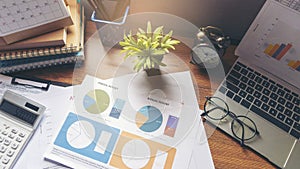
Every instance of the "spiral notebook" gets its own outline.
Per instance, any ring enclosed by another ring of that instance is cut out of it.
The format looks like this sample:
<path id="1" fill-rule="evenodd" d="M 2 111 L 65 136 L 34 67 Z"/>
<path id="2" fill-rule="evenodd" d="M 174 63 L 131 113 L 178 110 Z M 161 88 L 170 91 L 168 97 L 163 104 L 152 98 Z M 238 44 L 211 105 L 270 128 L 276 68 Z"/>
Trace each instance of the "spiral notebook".
<path id="1" fill-rule="evenodd" d="M 24 70 L 63 64 L 72 63 L 84 60 L 84 54 L 83 50 L 84 44 L 84 10 L 83 6 L 78 3 L 77 4 L 77 0 L 73 0 L 69 2 L 70 9 L 74 24 L 71 26 L 67 27 L 67 36 L 66 45 L 59 47 L 60 46 L 54 47 L 48 47 L 32 49 L 25 49 L 21 50 L 9 51 L 0 52 L 0 73 L 6 73 Z"/>

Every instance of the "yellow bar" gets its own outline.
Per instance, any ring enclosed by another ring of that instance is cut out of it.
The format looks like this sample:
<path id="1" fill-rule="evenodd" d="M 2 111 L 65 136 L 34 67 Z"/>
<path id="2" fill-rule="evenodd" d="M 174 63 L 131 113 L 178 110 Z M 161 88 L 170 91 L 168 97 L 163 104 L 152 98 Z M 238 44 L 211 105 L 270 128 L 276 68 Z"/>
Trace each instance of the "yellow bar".
<path id="1" fill-rule="evenodd" d="M 296 69 L 299 65 L 300 67 L 300 61 L 298 61 L 292 65 L 292 68 Z"/>
<path id="2" fill-rule="evenodd" d="M 297 61 L 292 61 L 294 60 L 290 61 L 289 60 L 288 66 L 292 67 L 296 62 Z"/>
<path id="3" fill-rule="evenodd" d="M 264 51 L 265 54 L 269 55 L 270 52 L 274 46 L 271 44 L 269 45 L 268 46 Z"/>

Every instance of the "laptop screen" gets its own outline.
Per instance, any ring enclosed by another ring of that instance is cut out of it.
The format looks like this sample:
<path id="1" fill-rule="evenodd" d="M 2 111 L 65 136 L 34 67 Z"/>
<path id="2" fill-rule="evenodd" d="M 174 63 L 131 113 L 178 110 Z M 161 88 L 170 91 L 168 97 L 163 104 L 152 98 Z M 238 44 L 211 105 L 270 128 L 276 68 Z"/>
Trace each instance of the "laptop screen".
<path id="1" fill-rule="evenodd" d="M 300 83 L 300 0 L 267 0 L 240 43 L 235 52 L 236 55 L 241 57 L 251 64 L 255 65 L 291 84 L 299 89 Z"/>

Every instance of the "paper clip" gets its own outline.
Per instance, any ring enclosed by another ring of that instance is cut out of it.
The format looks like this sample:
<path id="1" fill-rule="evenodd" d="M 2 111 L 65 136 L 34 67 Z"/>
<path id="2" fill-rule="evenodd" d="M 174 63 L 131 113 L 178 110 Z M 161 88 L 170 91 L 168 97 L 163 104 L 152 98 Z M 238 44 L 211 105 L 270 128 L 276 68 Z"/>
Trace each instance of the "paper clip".
<path id="1" fill-rule="evenodd" d="M 45 91 L 49 91 L 48 90 L 51 84 L 51 82 L 46 80 L 32 78 L 20 77 L 12 77 L 11 84 L 16 85 L 18 85 L 30 88 L 35 88 L 40 89 Z M 25 83 L 26 81 L 31 81 L 29 82 L 33 84 Z M 19 80 L 21 81 L 17 81 L 17 79 Z M 42 86 L 37 86 L 40 85 Z"/>

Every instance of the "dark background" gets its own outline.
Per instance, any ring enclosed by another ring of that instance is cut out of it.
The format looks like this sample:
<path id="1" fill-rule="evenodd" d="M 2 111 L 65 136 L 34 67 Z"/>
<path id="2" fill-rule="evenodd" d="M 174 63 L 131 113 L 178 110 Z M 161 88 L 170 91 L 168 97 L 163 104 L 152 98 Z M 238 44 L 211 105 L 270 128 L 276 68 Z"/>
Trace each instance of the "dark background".
<path id="1" fill-rule="evenodd" d="M 160 12 L 172 14 L 180 17 L 185 19 L 189 21 L 198 27 L 210 25 L 219 27 L 223 30 L 225 34 L 230 36 L 233 40 L 233 42 L 238 43 L 242 38 L 245 33 L 266 0 L 130 0 L 130 14 L 133 14 L 143 12 Z M 91 12 L 91 8 L 87 5 L 86 12 L 89 17 Z M 86 4 L 85 0 L 81 1 Z"/>

